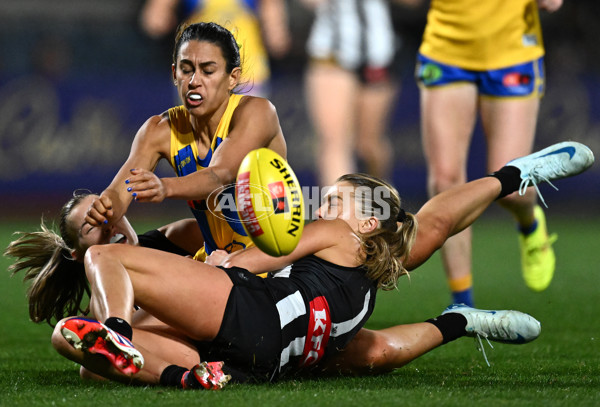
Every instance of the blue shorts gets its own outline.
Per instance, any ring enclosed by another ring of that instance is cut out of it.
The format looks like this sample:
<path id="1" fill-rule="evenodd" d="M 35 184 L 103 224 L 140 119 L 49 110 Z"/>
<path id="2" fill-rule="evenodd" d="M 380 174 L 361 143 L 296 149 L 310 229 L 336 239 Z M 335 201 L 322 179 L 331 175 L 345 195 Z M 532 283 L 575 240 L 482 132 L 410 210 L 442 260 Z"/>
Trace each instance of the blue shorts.
<path id="1" fill-rule="evenodd" d="M 525 97 L 537 95 L 541 97 L 545 91 L 544 57 L 529 62 L 495 70 L 479 71 L 468 70 L 455 66 L 447 65 L 426 57 L 419 53 L 417 58 L 416 73 L 416 80 L 419 85 L 427 87 L 436 87 L 463 82 L 467 82 L 475 84 L 480 95 L 495 97 Z"/>

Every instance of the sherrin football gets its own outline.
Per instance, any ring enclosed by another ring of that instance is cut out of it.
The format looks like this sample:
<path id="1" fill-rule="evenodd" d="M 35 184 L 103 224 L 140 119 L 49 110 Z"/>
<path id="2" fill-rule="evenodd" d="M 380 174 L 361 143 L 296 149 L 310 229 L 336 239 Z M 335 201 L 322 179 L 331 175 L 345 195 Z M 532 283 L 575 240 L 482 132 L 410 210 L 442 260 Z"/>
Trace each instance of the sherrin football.
<path id="1" fill-rule="evenodd" d="M 264 252 L 272 256 L 282 256 L 291 253 L 297 245 L 301 237 L 304 225 L 304 204 L 300 185 L 293 171 L 287 162 L 278 154 L 272 150 L 265 148 L 260 148 L 249 152 L 242 162 L 238 172 L 236 186 L 236 203 L 240 219 L 245 230 L 252 240 L 254 244 Z"/>

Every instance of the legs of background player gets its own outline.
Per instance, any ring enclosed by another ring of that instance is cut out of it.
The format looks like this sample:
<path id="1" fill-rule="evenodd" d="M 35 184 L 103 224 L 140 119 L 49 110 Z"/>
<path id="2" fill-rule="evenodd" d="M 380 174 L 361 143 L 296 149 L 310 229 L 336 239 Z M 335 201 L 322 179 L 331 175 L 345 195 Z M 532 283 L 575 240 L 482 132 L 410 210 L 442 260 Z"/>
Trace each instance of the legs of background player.
<path id="1" fill-rule="evenodd" d="M 520 99 L 494 99 L 482 98 L 480 107 L 482 122 L 487 139 L 488 149 L 488 171 L 493 171 L 515 158 L 529 154 L 533 147 L 540 99 L 536 96 Z M 499 201 L 500 205 L 509 211 L 517 221 L 520 235 L 522 270 L 525 281 L 528 287 L 535 291 L 541 291 L 547 288 L 553 277 L 555 266 L 555 257 L 551 245 L 555 238 L 554 236 L 549 237 L 546 230 L 543 210 L 537 206 L 537 197 L 534 190 L 529 190 L 524 196 L 514 193 Z"/>
<path id="2" fill-rule="evenodd" d="M 355 74 L 332 64 L 315 62 L 308 68 L 306 80 L 306 93 L 308 108 L 318 139 L 318 146 L 316 152 L 320 186 L 331 186 L 340 175 L 355 172 L 353 153 L 354 140 L 352 136 L 355 132 L 356 99 L 362 96 L 358 92 L 359 84 Z"/>
<path id="3" fill-rule="evenodd" d="M 482 123 L 487 140 L 488 172 L 493 172 L 514 158 L 524 156 L 531 153 L 533 146 L 539 101 L 537 97 L 523 99 L 502 100 L 489 98 L 482 98 L 480 104 Z M 526 227 L 534 223 L 533 210 L 536 200 L 536 194 L 534 190 L 529 190 L 523 197 L 515 193 L 499 201 L 499 204 L 511 212 L 520 225 Z"/>
<path id="4" fill-rule="evenodd" d="M 393 154 L 393 147 L 386 133 L 389 121 L 389 114 L 393 105 L 398 90 L 397 85 L 388 80 L 380 82 L 362 85 L 357 103 L 357 110 L 358 124 L 356 144 L 356 150 L 359 157 L 364 161 L 367 173 L 386 180 L 390 177 Z"/>
<path id="5" fill-rule="evenodd" d="M 332 185 L 339 176 L 357 171 L 354 156 L 355 148 L 359 157 L 364 160 L 367 172 L 381 178 L 389 178 L 393 149 L 385 133 L 388 123 L 389 114 L 396 94 L 396 85 L 388 80 L 365 84 L 361 83 L 356 72 L 348 71 L 332 64 L 313 61 L 307 72 L 306 89 L 308 108 L 319 142 L 316 151 L 320 186 Z"/>
<path id="6" fill-rule="evenodd" d="M 422 138 L 428 173 L 428 190 L 430 197 L 457 185 L 464 184 L 467 180 L 466 172 L 469 146 L 477 114 L 477 90 L 474 84 L 462 83 L 449 86 L 432 88 L 420 87 Z M 441 251 L 442 260 L 453 296 L 453 302 L 472 305 L 471 242 L 471 229 L 467 229 L 447 240 Z"/>

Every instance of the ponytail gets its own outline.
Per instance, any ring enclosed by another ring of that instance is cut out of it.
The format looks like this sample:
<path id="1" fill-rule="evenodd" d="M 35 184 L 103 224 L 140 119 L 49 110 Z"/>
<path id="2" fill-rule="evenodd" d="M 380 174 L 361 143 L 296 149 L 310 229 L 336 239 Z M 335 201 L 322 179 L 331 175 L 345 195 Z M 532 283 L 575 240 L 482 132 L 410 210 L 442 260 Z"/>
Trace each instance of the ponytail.
<path id="1" fill-rule="evenodd" d="M 52 318 L 57 321 L 69 315 L 86 314 L 87 310 L 82 309 L 81 305 L 84 295 L 90 293 L 85 274 L 83 264 L 72 260 L 70 250 L 58 234 L 46 227 L 42 219 L 40 231 L 32 232 L 15 232 L 19 237 L 10 243 L 3 255 L 14 257 L 17 261 L 9 266 L 8 270 L 13 276 L 21 271 L 25 272 L 23 281 L 32 281 L 27 291 L 27 296 L 29 307 L 29 315 L 32 321 L 38 323 L 44 321 L 53 326 Z"/>
<path id="2" fill-rule="evenodd" d="M 377 288 L 385 290 L 391 290 L 397 287 L 397 280 L 403 275 L 407 275 L 408 271 L 403 267 L 403 261 L 408 257 L 416 239 L 418 227 L 416 217 L 402 209 L 399 195 L 395 188 L 386 182 L 366 174 L 348 174 L 338 178 L 337 182 L 348 182 L 354 186 L 356 205 L 360 208 L 362 216 L 373 216 L 378 219 L 379 225 L 376 229 L 368 233 L 359 235 L 361 239 L 362 251 L 365 255 L 364 265 L 367 269 L 366 275 L 377 284 Z"/>
<path id="3" fill-rule="evenodd" d="M 53 319 L 57 321 L 69 315 L 88 314 L 89 308 L 83 308 L 82 303 L 86 294 L 89 299 L 90 291 L 83 264 L 74 260 L 70 254 L 76 244 L 75 232 L 69 229 L 67 222 L 67 218 L 71 211 L 85 197 L 89 195 L 90 191 L 76 191 L 73 196 L 63 207 L 60 214 L 60 234 L 47 227 L 42 218 L 39 232 L 16 232 L 17 238 L 8 245 L 4 252 L 5 256 L 13 257 L 16 261 L 7 268 L 12 276 L 22 271 L 24 272 L 23 282 L 32 281 L 27 290 L 30 317 L 33 322 L 39 323 L 44 321 L 53 326 Z"/>
<path id="4" fill-rule="evenodd" d="M 404 221 L 394 231 L 383 228 L 377 229 L 369 234 L 361 236 L 363 249 L 366 254 L 365 264 L 368 270 L 367 275 L 369 278 L 377 282 L 377 287 L 383 290 L 391 290 L 396 288 L 398 279 L 403 275 L 408 275 L 408 271 L 403 267 L 403 262 L 409 255 L 416 238 L 417 233 L 417 222 L 416 218 L 413 214 L 406 212 Z"/>

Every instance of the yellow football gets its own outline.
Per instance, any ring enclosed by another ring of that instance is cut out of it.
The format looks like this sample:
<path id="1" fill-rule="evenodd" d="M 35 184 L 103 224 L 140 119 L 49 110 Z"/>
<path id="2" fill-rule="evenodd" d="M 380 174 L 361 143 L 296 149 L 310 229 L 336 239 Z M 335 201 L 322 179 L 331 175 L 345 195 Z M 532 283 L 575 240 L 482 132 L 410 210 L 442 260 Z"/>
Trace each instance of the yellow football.
<path id="1" fill-rule="evenodd" d="M 297 245 L 301 237 L 304 225 L 304 203 L 300 185 L 295 174 L 287 162 L 278 154 L 272 150 L 265 148 L 259 148 L 248 153 L 242 162 L 238 172 L 236 186 L 236 203 L 240 219 L 245 230 L 252 240 L 254 244 L 264 252 L 272 256 L 282 256 L 291 253 Z"/>

